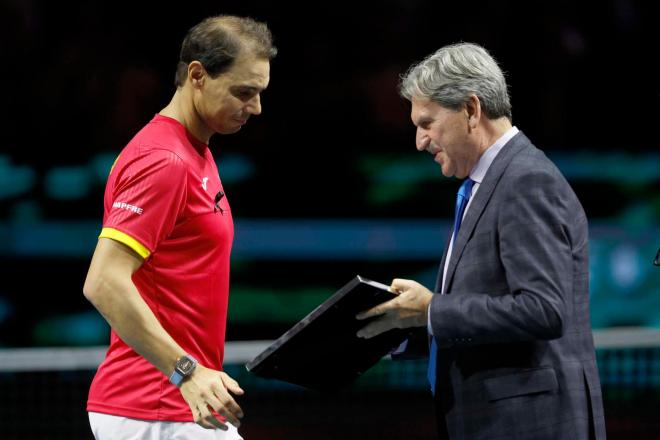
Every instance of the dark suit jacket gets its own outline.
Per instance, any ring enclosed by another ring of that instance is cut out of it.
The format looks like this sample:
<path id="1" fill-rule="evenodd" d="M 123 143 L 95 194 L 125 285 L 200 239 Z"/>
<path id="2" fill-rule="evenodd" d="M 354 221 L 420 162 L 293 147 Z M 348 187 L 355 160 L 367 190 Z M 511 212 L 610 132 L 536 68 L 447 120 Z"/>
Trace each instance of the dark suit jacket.
<path id="1" fill-rule="evenodd" d="M 601 393 L 589 316 L 588 225 L 582 206 L 567 182 L 551 161 L 522 133 L 518 133 L 502 149 L 489 168 L 469 207 L 454 245 L 446 277 L 446 295 L 434 295 L 430 310 L 434 336 L 438 344 L 436 401 L 440 407 L 439 416 L 451 439 L 554 439 L 586 439 L 590 430 L 597 439 L 605 439 L 605 432 Z M 440 288 L 445 251 L 436 288 Z"/>

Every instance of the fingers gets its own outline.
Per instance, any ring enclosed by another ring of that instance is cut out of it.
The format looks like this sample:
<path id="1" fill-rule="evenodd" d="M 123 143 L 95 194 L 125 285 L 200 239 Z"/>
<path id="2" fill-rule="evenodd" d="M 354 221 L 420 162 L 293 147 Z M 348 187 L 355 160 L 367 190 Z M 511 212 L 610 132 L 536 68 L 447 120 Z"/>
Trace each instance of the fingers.
<path id="1" fill-rule="evenodd" d="M 405 279 L 399 279 L 397 278 L 392 281 L 391 285 L 391 289 L 402 293 L 406 291 L 419 285 L 416 281 Z"/>
<path id="2" fill-rule="evenodd" d="M 370 318 L 376 316 L 382 315 L 395 308 L 398 301 L 398 297 L 388 301 L 380 304 L 372 308 L 357 314 L 356 317 L 358 320 L 362 320 Z"/>
<path id="3" fill-rule="evenodd" d="M 389 287 L 399 293 L 398 297 L 355 315 L 358 320 L 378 317 L 357 332 L 357 337 L 371 338 L 394 328 L 418 327 L 427 325 L 429 304 L 434 294 L 416 281 L 401 279 L 394 279 Z"/>
<path id="4" fill-rule="evenodd" d="M 202 427 L 206 429 L 219 429 L 227 432 L 228 427 L 214 416 L 210 409 L 208 405 L 203 405 L 203 407 L 197 407 L 197 413 L 195 418 L 195 422 Z"/>
<path id="5" fill-rule="evenodd" d="M 377 316 L 382 315 L 396 308 L 399 304 L 398 297 L 378 305 L 368 310 L 359 313 L 355 316 L 358 320 L 362 320 Z M 409 290 L 414 288 L 421 287 L 421 285 L 413 280 L 401 279 L 394 279 L 390 287 L 395 293 L 400 294 L 404 293 Z"/>
<path id="6" fill-rule="evenodd" d="M 240 420 L 244 415 L 242 410 L 233 398 L 227 391 L 221 383 L 214 390 L 215 396 L 211 399 L 209 399 L 209 404 L 221 415 L 236 427 L 240 427 Z"/>
<path id="7" fill-rule="evenodd" d="M 227 424 L 217 418 L 219 414 L 228 422 L 238 428 L 241 424 L 240 420 L 243 416 L 243 412 L 230 393 L 242 394 L 244 393 L 237 382 L 225 373 L 203 367 L 202 365 L 198 365 L 191 378 L 183 382 L 180 389 L 183 396 L 189 405 L 193 414 L 196 423 L 207 429 L 215 429 L 228 430 Z"/>
<path id="8" fill-rule="evenodd" d="M 394 321 L 390 319 L 381 318 L 373 321 L 368 324 L 357 332 L 357 336 L 363 338 L 368 339 L 372 338 L 389 330 L 397 327 Z"/>
<path id="9" fill-rule="evenodd" d="M 238 382 L 230 377 L 229 375 L 224 372 L 220 372 L 221 378 L 223 383 L 228 390 L 234 394 L 240 395 L 244 395 L 244 391 L 240 386 Z"/>
<path id="10" fill-rule="evenodd" d="M 207 429 L 215 429 L 228 430 L 228 426 L 216 418 L 212 411 L 213 410 L 226 419 L 230 423 L 236 427 L 240 427 L 241 423 L 239 419 L 244 416 L 240 407 L 226 391 L 218 390 L 214 396 L 205 396 L 197 407 L 198 416 L 194 422 Z"/>

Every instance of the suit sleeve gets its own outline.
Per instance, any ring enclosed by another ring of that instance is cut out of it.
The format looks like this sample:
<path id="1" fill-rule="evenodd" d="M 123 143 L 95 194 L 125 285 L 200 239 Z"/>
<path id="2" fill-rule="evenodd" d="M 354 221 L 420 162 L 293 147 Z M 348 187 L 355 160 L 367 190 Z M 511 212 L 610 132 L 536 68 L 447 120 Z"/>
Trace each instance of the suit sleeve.
<path id="1" fill-rule="evenodd" d="M 587 221 L 577 212 L 570 212 L 574 196 L 571 189 L 561 176 L 551 172 L 522 173 L 513 179 L 506 191 L 510 195 L 500 202 L 497 228 L 500 264 L 503 269 L 508 287 L 508 293 L 495 295 L 488 292 L 462 292 L 452 295 L 434 295 L 431 306 L 431 318 L 434 334 L 440 346 L 469 345 L 559 338 L 562 334 L 568 301 L 572 301 L 573 256 L 568 231 L 570 227 L 569 222 Z M 479 270 L 479 265 L 474 265 L 474 270 Z"/>
<path id="2" fill-rule="evenodd" d="M 165 150 L 153 150 L 142 156 L 137 158 L 116 172 L 120 173 L 112 190 L 109 209 L 105 219 L 100 237 L 110 238 L 123 243 L 131 248 L 144 258 L 148 257 L 171 232 L 179 215 L 183 212 L 186 192 L 186 169 L 181 159 L 173 153 Z"/>

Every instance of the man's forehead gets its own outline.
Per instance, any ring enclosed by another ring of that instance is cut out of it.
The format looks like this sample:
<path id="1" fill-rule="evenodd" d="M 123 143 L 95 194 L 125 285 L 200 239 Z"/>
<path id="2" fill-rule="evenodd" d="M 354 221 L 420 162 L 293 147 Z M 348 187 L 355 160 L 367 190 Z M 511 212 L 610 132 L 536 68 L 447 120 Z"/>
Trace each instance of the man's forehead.
<path id="1" fill-rule="evenodd" d="M 411 113 L 412 118 L 428 118 L 433 117 L 441 113 L 450 111 L 452 110 L 428 98 L 423 98 L 413 97 L 411 100 L 412 104 Z"/>
<path id="2" fill-rule="evenodd" d="M 424 98 L 414 97 L 411 100 L 412 105 L 411 110 L 411 116 L 413 120 L 428 117 L 432 112 L 431 106 L 432 102 L 428 99 Z"/>
<path id="3" fill-rule="evenodd" d="M 270 64 L 267 60 L 253 59 L 238 59 L 227 73 L 230 80 L 236 86 L 243 86 L 263 89 L 268 85 L 269 79 Z"/>
<path id="4" fill-rule="evenodd" d="M 413 108 L 415 108 L 419 111 L 430 111 L 433 106 L 438 104 L 434 102 L 430 99 L 425 97 L 413 96 L 411 100 Z"/>

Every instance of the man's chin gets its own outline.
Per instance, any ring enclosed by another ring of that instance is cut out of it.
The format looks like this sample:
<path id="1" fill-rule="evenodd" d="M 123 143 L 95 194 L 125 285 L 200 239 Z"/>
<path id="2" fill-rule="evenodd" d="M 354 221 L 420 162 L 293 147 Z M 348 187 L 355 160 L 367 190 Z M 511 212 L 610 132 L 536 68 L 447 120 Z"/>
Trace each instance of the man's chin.
<path id="1" fill-rule="evenodd" d="M 454 175 L 451 171 L 451 170 L 445 168 L 445 166 L 441 165 L 440 164 L 441 172 L 444 177 L 449 177 L 447 178 L 454 176 Z"/>
<path id="2" fill-rule="evenodd" d="M 226 135 L 235 133 L 239 131 L 243 127 L 239 125 L 238 126 L 228 127 L 224 127 L 217 132 L 220 134 Z"/>

